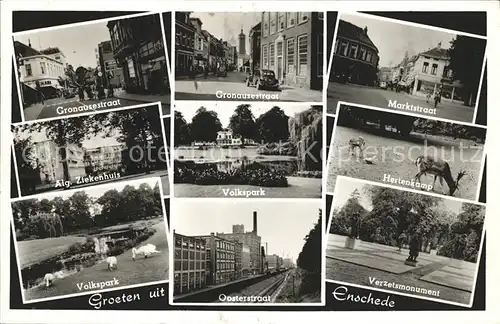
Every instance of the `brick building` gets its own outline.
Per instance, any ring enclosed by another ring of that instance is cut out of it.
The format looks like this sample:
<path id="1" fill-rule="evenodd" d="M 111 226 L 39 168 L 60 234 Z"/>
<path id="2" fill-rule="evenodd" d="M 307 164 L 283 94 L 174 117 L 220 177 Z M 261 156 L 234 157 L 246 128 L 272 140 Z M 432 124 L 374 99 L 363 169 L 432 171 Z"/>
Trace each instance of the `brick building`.
<path id="1" fill-rule="evenodd" d="M 190 12 L 175 12 L 175 53 L 176 75 L 178 76 L 187 75 L 189 71 L 190 66 L 192 66 L 194 61 L 195 39 L 195 34 L 196 30 L 190 20 Z"/>
<path id="2" fill-rule="evenodd" d="M 257 235 L 257 212 L 253 212 L 253 230 L 250 232 L 244 232 L 244 225 L 233 225 L 233 233 L 217 233 L 217 236 L 230 240 L 235 241 L 240 243 L 244 246 L 248 247 L 250 255 L 250 262 L 249 273 L 253 274 L 257 274 L 262 273 L 261 244 L 261 237 Z"/>
<path id="3" fill-rule="evenodd" d="M 337 35 L 334 46 L 334 54 L 330 76 L 330 81 L 340 80 L 339 81 L 365 85 L 374 85 L 377 81 L 377 71 L 379 59 L 377 46 L 371 40 L 369 36 L 367 27 L 362 28 L 343 20 L 339 20 Z"/>
<path id="4" fill-rule="evenodd" d="M 205 240 L 206 244 L 206 248 L 210 251 L 207 256 L 208 269 L 207 278 L 207 283 L 215 285 L 233 281 L 237 277 L 235 265 L 235 260 L 236 242 L 223 238 L 212 233 L 209 235 L 201 236 L 197 236 L 198 239 Z"/>
<path id="5" fill-rule="evenodd" d="M 323 12 L 263 12 L 261 20 L 261 68 L 273 70 L 282 84 L 294 87 L 308 88 L 322 91 L 323 83 Z"/>
<path id="6" fill-rule="evenodd" d="M 170 92 L 165 50 L 159 15 L 157 14 L 110 21 L 107 25 L 110 34 L 113 51 L 113 55 L 118 65 L 122 67 L 125 90 L 130 93 L 149 94 L 167 94 Z"/>
<path id="7" fill-rule="evenodd" d="M 207 259 L 206 243 L 204 239 L 186 236 L 176 233 L 174 229 L 174 247 L 175 251 L 174 256 L 174 294 L 180 294 L 203 288 L 207 282 Z"/>
<path id="8" fill-rule="evenodd" d="M 253 27 L 252 27 L 249 33 L 250 49 L 250 69 L 252 70 L 261 68 L 260 67 L 261 43 L 261 29 L 262 23 L 260 22 Z"/>

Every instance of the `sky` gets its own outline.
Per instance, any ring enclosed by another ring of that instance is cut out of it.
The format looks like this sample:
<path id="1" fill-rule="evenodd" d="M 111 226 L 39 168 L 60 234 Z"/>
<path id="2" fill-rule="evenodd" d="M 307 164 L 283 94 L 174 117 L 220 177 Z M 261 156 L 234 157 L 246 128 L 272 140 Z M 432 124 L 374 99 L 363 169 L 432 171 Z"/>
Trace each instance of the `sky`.
<path id="1" fill-rule="evenodd" d="M 107 146 L 119 144 L 119 142 L 115 139 L 119 135 L 118 131 L 115 131 L 115 135 L 111 137 L 103 138 L 102 135 L 98 135 L 90 139 L 86 139 L 82 141 L 82 146 L 87 149 L 104 146 Z M 34 132 L 30 133 L 26 132 L 20 134 L 19 138 L 23 139 L 31 135 L 32 142 L 39 142 L 44 141 L 48 139 L 45 132 Z"/>
<path id="2" fill-rule="evenodd" d="M 370 210 L 372 209 L 371 200 L 365 192 L 365 186 L 374 186 L 354 179 L 344 178 L 338 178 L 339 183 L 334 188 L 342 188 L 342 190 L 336 190 L 334 194 L 334 201 L 335 205 L 332 206 L 332 210 L 335 208 L 340 208 L 346 203 L 353 191 L 357 189 L 361 196 L 359 202 L 365 209 Z M 442 201 L 441 206 L 457 215 L 461 210 L 462 202 L 445 198 Z"/>
<path id="3" fill-rule="evenodd" d="M 204 107 L 210 110 L 217 112 L 219 120 L 220 120 L 224 128 L 228 127 L 230 119 L 238 105 L 243 103 L 241 102 L 227 101 L 176 101 L 175 110 L 182 113 L 187 123 L 190 123 L 196 112 L 200 107 Z M 256 102 L 244 102 L 251 105 L 250 109 L 253 114 L 255 119 L 275 106 L 279 107 L 290 117 L 298 113 L 310 108 L 310 105 L 301 103 L 276 103 Z"/>
<path id="4" fill-rule="evenodd" d="M 14 40 L 24 43 L 27 46 L 31 40 L 32 49 L 41 50 L 50 47 L 58 47 L 66 57 L 66 62 L 72 65 L 76 68 L 81 65 L 87 67 L 95 67 L 97 63 L 95 55 L 95 50 L 100 42 L 110 40 L 109 30 L 106 26 L 107 22 L 102 22 L 81 26 L 68 27 L 52 30 L 35 32 L 13 36 Z"/>
<path id="5" fill-rule="evenodd" d="M 302 201 L 294 203 L 271 200 L 256 203 L 250 200 L 245 200 L 236 202 L 229 200 L 216 200 L 194 201 L 189 200 L 176 200 L 172 207 L 174 211 L 172 215 L 178 215 L 172 221 L 172 225 L 177 233 L 189 236 L 194 235 L 208 235 L 212 232 L 232 233 L 232 225 L 243 224 L 246 232 L 253 230 L 253 211 L 257 211 L 257 233 L 261 238 L 261 243 L 264 247 L 267 241 L 269 253 L 296 259 L 301 251 L 304 243 L 304 238 L 314 226 L 318 219 L 321 202 L 317 201 Z"/>
<path id="6" fill-rule="evenodd" d="M 238 36 L 243 28 L 243 32 L 246 36 L 246 54 L 250 54 L 249 30 L 261 21 L 261 12 L 246 12 L 242 13 L 230 12 L 193 12 L 189 17 L 198 18 L 202 21 L 202 29 L 206 30 L 219 39 L 222 38 L 230 44 L 238 47 Z"/>
<path id="7" fill-rule="evenodd" d="M 405 51 L 408 51 L 409 57 L 432 48 L 436 47 L 440 41 L 442 48 L 449 48 L 451 40 L 455 38 L 456 34 L 434 30 L 381 20 L 377 18 L 369 18 L 362 16 L 346 14 L 341 14 L 340 19 L 351 23 L 361 28 L 368 27 L 368 35 L 372 41 L 378 48 L 380 60 L 379 67 L 391 67 L 400 63 L 404 57 Z"/>

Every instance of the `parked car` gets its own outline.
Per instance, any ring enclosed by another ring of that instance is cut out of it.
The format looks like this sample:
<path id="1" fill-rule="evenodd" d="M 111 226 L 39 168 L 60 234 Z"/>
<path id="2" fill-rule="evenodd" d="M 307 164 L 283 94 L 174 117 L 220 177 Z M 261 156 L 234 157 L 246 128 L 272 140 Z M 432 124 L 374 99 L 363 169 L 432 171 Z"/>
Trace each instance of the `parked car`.
<path id="1" fill-rule="evenodd" d="M 385 81 L 381 81 L 379 85 L 380 88 L 385 90 L 386 88 L 387 90 L 387 83 Z"/>
<path id="2" fill-rule="evenodd" d="M 254 70 L 253 73 L 248 73 L 245 82 L 247 86 L 255 86 L 258 90 L 266 88 L 274 90 L 279 90 L 279 82 L 275 75 L 274 71 L 270 70 Z"/>

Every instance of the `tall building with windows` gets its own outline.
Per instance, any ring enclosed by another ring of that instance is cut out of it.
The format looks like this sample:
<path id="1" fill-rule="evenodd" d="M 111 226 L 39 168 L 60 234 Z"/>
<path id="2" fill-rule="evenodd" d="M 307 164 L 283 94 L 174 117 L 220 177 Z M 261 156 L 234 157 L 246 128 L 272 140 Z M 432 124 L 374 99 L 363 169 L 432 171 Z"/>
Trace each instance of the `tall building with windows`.
<path id="1" fill-rule="evenodd" d="M 191 22 L 189 12 L 175 12 L 175 53 L 176 75 L 181 76 L 189 74 L 189 68 L 194 64 L 195 36 L 196 29 Z"/>
<path id="2" fill-rule="evenodd" d="M 334 54 L 330 76 L 330 81 L 337 79 L 341 79 L 350 83 L 374 86 L 377 81 L 377 71 L 379 59 L 378 53 L 378 49 L 369 36 L 367 27 L 362 28 L 343 20 L 339 20 L 337 35 L 334 46 Z"/>
<path id="3" fill-rule="evenodd" d="M 229 240 L 211 233 L 210 235 L 200 236 L 195 237 L 198 239 L 205 240 L 206 244 L 206 248 L 210 251 L 207 260 L 208 264 L 207 283 L 209 284 L 216 285 L 232 281 L 237 278 L 236 265 L 236 253 L 237 243 L 231 240 Z"/>
<path id="4" fill-rule="evenodd" d="M 176 233 L 174 229 L 174 294 L 182 294 L 205 287 L 207 282 L 207 251 L 206 243 L 204 239 L 186 236 Z"/>
<path id="5" fill-rule="evenodd" d="M 170 93 L 165 50 L 160 22 L 160 18 L 158 14 L 137 17 L 124 19 L 113 20 L 107 23 L 110 34 L 114 58 L 118 65 L 122 67 L 125 90 L 130 93 L 149 94 L 166 94 Z"/>
<path id="6" fill-rule="evenodd" d="M 253 70 L 260 69 L 261 42 L 261 29 L 262 24 L 260 21 L 259 23 L 252 27 L 249 33 L 250 49 L 250 69 Z"/>
<path id="7" fill-rule="evenodd" d="M 283 84 L 295 87 L 308 88 L 322 91 L 324 58 L 323 51 L 323 27 L 324 21 L 323 12 L 263 12 L 261 16 L 261 68 L 266 69 L 273 70 L 278 80 Z"/>
<path id="8" fill-rule="evenodd" d="M 105 41 L 98 44 L 98 62 L 101 67 L 101 71 L 110 72 L 110 77 L 109 81 L 113 87 L 120 87 L 124 82 L 122 68 L 118 66 L 118 65 L 113 55 L 113 49 L 111 41 Z M 106 89 L 109 86 L 107 78 L 104 78 L 105 85 Z"/>

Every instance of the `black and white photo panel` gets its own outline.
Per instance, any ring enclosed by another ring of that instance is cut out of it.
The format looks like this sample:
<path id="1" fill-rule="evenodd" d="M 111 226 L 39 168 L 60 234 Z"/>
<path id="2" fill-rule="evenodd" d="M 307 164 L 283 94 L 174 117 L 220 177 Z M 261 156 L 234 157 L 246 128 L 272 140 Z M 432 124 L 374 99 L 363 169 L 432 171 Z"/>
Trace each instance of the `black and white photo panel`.
<path id="1" fill-rule="evenodd" d="M 486 127 L 482 126 L 417 117 L 417 115 L 405 115 L 384 109 L 353 105 L 340 102 L 329 153 L 327 184 L 327 192 L 334 193 L 337 176 L 345 176 L 384 183 L 391 185 L 441 194 L 473 201 L 477 201 L 480 193 L 480 185 L 485 158 Z"/>
<path id="2" fill-rule="evenodd" d="M 20 198 L 12 201 L 12 224 L 15 235 L 15 248 L 21 288 L 24 304 L 78 296 L 87 294 L 168 282 L 169 258 L 168 228 L 160 178 L 147 178 L 40 195 L 27 198 Z"/>
<path id="3" fill-rule="evenodd" d="M 176 103 L 174 126 L 174 160 L 173 165 L 175 197 L 273 198 L 321 198 L 323 161 L 322 156 L 323 139 L 322 132 L 322 106 L 313 106 L 301 103 L 288 103 L 211 101 L 199 102 L 181 101 Z"/>
<path id="4" fill-rule="evenodd" d="M 426 117 L 435 117 L 471 123 L 475 122 L 485 64 L 486 36 L 476 35 L 437 27 L 361 13 L 339 13 L 332 50 L 327 93 L 327 112 L 335 114 L 338 101 L 344 101 L 413 113 Z"/>
<path id="5" fill-rule="evenodd" d="M 473 203 L 450 197 L 442 197 L 416 191 L 403 190 L 372 182 L 344 177 L 338 177 L 336 189 L 334 193 L 326 242 L 326 280 L 348 285 L 438 302 L 468 307 L 472 306 L 478 269 L 484 237 L 485 204 Z"/>
<path id="6" fill-rule="evenodd" d="M 52 191 L 82 188 L 99 184 L 143 178 L 160 177 L 163 194 L 169 195 L 168 161 L 166 152 L 165 139 L 169 134 L 164 135 L 160 103 L 118 109 L 110 111 L 42 121 L 31 121 L 12 125 L 15 167 L 20 196 L 27 196 Z"/>
<path id="7" fill-rule="evenodd" d="M 167 59 L 160 14 L 146 13 L 111 19 L 84 22 L 18 32 L 13 34 L 13 42 L 15 57 L 17 91 L 24 121 L 61 117 L 81 113 L 129 106 L 153 102 L 161 102 L 163 114 L 170 114 L 170 99 L 169 64 Z"/>
<path id="8" fill-rule="evenodd" d="M 291 204 L 285 201 L 261 200 L 257 203 L 248 200 L 236 203 L 223 200 L 201 200 L 177 199 L 172 202 L 172 212 L 171 225 L 174 250 L 171 259 L 170 284 L 171 282 L 170 299 L 172 305 L 207 305 L 220 306 L 269 305 L 296 304 L 300 306 L 322 305 L 324 298 L 323 243 L 324 223 L 320 200 L 304 200 Z M 202 208 L 205 212 L 199 213 Z"/>
<path id="9" fill-rule="evenodd" d="M 324 12 L 175 12 L 175 100 L 221 100 L 254 101 L 322 102 L 323 84 L 323 69 L 325 65 L 324 46 Z"/>

